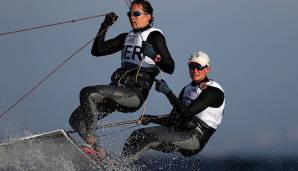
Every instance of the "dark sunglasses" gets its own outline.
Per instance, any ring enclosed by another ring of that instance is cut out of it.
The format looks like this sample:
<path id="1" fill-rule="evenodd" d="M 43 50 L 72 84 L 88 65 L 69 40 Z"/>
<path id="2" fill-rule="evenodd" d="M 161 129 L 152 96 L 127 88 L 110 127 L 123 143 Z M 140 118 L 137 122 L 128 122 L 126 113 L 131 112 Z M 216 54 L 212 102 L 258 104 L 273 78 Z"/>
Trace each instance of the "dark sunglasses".
<path id="1" fill-rule="evenodd" d="M 202 70 L 208 66 L 206 65 L 207 66 L 203 66 L 197 63 L 189 63 L 189 69 L 192 70 L 197 69 L 198 70 Z"/>
<path id="2" fill-rule="evenodd" d="M 141 14 L 146 14 L 146 13 L 138 11 L 130 12 L 131 11 L 127 12 L 127 16 L 130 17 L 132 16 L 137 17 L 143 15 Z"/>

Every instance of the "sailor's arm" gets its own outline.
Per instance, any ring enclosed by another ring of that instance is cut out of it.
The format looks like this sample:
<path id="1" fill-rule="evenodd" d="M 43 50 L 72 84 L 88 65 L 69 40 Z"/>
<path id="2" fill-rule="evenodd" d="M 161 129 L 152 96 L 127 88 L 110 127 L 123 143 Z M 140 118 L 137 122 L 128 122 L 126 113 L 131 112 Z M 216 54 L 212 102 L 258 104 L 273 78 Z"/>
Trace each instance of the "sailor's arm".
<path id="1" fill-rule="evenodd" d="M 183 118 L 179 118 L 180 116 L 180 114 L 179 116 L 174 108 L 173 108 L 170 114 L 160 115 L 159 116 L 153 115 L 145 115 L 140 118 L 141 123 L 145 125 L 151 123 L 153 123 L 161 125 L 168 127 L 172 127 L 178 125 L 176 124 L 180 124 L 177 122 L 182 122 L 183 120 Z M 179 95 L 179 99 L 182 99 L 183 93 L 184 92 L 184 88 L 183 88 Z"/>
<path id="2" fill-rule="evenodd" d="M 176 115 L 173 111 L 172 113 L 164 115 L 159 116 L 153 115 L 145 115 L 140 118 L 140 123 L 144 125 L 146 125 L 150 123 L 153 123 L 168 127 L 173 127 L 180 123 L 177 122 L 181 122 L 181 118 L 180 120 L 179 115 Z"/>
<path id="3" fill-rule="evenodd" d="M 94 56 L 102 56 L 112 54 L 121 50 L 123 45 L 123 43 L 127 34 L 128 33 L 123 33 L 112 39 L 105 41 L 105 37 L 108 29 L 117 19 L 118 16 L 114 13 L 110 13 L 106 15 L 105 19 L 101 25 L 101 26 L 94 40 L 93 45 L 91 50 L 91 54 Z"/>
<path id="4" fill-rule="evenodd" d="M 158 31 L 153 31 L 155 32 L 150 33 L 147 40 L 148 42 L 148 43 L 152 44 L 153 47 L 157 54 L 157 55 L 153 60 L 157 57 L 160 59 L 156 60 L 155 61 L 157 66 L 163 71 L 169 74 L 172 74 L 174 71 L 175 65 L 174 60 L 173 60 L 166 44 L 166 40 L 164 36 Z"/>
<path id="5" fill-rule="evenodd" d="M 217 108 L 222 105 L 222 104 L 224 100 L 224 92 L 219 89 L 215 87 L 209 86 L 208 86 L 191 104 L 187 106 L 180 100 L 171 92 L 166 95 L 173 107 L 176 109 L 179 114 L 183 114 L 184 116 L 185 117 L 190 118 L 206 109 L 208 107 L 212 107 Z"/>
<path id="6" fill-rule="evenodd" d="M 127 34 L 128 33 L 123 33 L 114 38 L 104 41 L 105 37 L 107 30 L 107 29 L 102 26 L 101 27 L 98 32 L 97 36 L 94 41 L 93 44 L 91 51 L 91 54 L 94 56 L 103 56 L 115 53 L 121 50 L 123 45 L 123 43 Z"/>

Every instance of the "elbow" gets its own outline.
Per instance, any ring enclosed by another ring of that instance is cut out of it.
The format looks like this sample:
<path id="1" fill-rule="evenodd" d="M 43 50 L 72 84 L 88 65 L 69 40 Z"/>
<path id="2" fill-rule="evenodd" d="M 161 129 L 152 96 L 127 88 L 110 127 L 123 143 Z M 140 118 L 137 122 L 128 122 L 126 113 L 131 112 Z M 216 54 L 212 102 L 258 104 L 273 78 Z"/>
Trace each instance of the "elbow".
<path id="1" fill-rule="evenodd" d="M 175 63 L 173 59 L 171 59 L 170 65 L 169 69 L 170 68 L 168 73 L 170 74 L 174 74 L 173 73 L 175 69 Z"/>
<path id="2" fill-rule="evenodd" d="M 98 56 L 102 56 L 102 54 L 97 50 L 93 48 L 92 47 L 91 54 L 91 55 L 97 57 Z"/>
<path id="3" fill-rule="evenodd" d="M 167 72 L 169 74 L 173 74 L 175 69 L 175 64 L 173 61 L 172 64 L 170 66 L 167 71 L 164 72 Z"/>
<path id="4" fill-rule="evenodd" d="M 96 49 L 92 48 L 91 53 L 92 56 L 98 56 L 98 53 L 94 50 Z"/>
<path id="5" fill-rule="evenodd" d="M 161 62 L 161 64 L 158 64 L 158 65 L 162 71 L 168 74 L 173 74 L 175 68 L 175 64 L 174 61 L 170 61 L 172 62 Z"/>
<path id="6" fill-rule="evenodd" d="M 169 71 L 168 73 L 171 74 L 175 73 L 174 72 L 175 66 L 173 65 Z"/>

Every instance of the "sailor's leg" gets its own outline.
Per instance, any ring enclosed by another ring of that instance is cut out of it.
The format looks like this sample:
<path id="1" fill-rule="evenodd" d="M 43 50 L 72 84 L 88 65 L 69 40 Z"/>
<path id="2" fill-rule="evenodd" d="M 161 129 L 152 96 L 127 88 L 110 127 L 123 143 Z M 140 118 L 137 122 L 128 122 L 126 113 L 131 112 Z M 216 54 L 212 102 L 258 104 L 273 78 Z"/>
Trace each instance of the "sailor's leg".
<path id="1" fill-rule="evenodd" d="M 151 146 L 152 149 L 167 153 L 179 153 L 183 155 L 184 156 L 191 156 L 198 153 L 201 149 L 201 144 L 196 135 L 189 131 L 178 131 L 170 128 L 164 127 L 161 129 L 159 129 L 159 138 L 160 144 L 156 146 Z"/>
<path id="2" fill-rule="evenodd" d="M 134 160 L 138 159 L 141 154 L 147 149 L 149 148 L 149 144 L 154 142 L 158 142 L 158 135 L 154 133 L 150 133 L 145 130 L 148 128 L 140 128 L 142 129 L 135 130 L 129 137 L 124 145 L 122 152 L 122 157 L 125 158 L 129 158 L 133 160 Z"/>
<path id="3" fill-rule="evenodd" d="M 86 125 L 84 119 L 83 121 L 84 113 L 82 111 L 81 107 L 80 106 L 76 108 L 71 115 L 69 121 L 70 126 L 82 137 L 86 136 L 87 135 L 86 132 Z"/>
<path id="4" fill-rule="evenodd" d="M 110 85 L 99 85 L 97 86 L 87 87 L 82 89 L 80 93 L 80 101 L 82 112 L 85 114 L 84 119 L 86 126 L 86 134 L 87 134 L 85 138 L 88 143 L 93 144 L 96 136 L 96 126 L 97 120 L 102 118 L 106 116 L 116 110 L 123 112 L 132 112 L 137 110 L 141 105 L 141 101 L 134 91 L 129 88 L 124 86 Z"/>
<path id="5" fill-rule="evenodd" d="M 140 108 L 142 106 L 143 102 L 131 88 L 124 86 L 116 86 L 116 87 L 110 97 L 117 105 L 117 110 L 121 112 L 134 112 Z"/>
<path id="6" fill-rule="evenodd" d="M 96 142 L 96 124 L 98 119 L 108 115 L 108 112 L 104 113 L 103 102 L 105 95 L 102 91 L 97 88 L 95 88 L 99 86 L 89 86 L 91 87 L 86 87 L 81 90 L 80 95 L 80 103 L 83 114 L 83 115 L 82 119 L 85 124 L 86 128 L 86 134 L 81 137 L 89 144 L 94 145 Z M 100 111 L 98 110 L 98 106 L 100 106 Z"/>
<path id="7" fill-rule="evenodd" d="M 149 148 L 163 152 L 180 152 L 180 149 L 192 151 L 196 151 L 200 146 L 200 144 L 196 137 L 192 133 L 184 131 L 176 131 L 170 128 L 165 127 L 161 126 L 157 126 L 155 127 L 143 128 L 135 131 L 131 134 L 124 146 L 122 153 L 123 156 L 134 160 L 138 158 L 144 151 Z"/>

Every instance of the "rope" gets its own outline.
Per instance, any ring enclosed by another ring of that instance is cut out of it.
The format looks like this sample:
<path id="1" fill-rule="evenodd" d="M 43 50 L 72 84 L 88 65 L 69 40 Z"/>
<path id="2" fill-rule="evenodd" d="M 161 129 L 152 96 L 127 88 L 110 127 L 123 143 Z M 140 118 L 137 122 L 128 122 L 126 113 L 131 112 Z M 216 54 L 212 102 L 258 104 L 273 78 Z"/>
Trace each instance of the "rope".
<path id="1" fill-rule="evenodd" d="M 132 120 L 124 121 L 116 122 L 108 124 L 102 125 L 97 126 L 96 129 L 103 128 L 108 128 L 112 127 L 125 125 L 132 124 L 136 124 L 136 127 L 140 122 L 140 120 L 138 119 L 136 120 Z M 69 130 L 71 131 L 67 131 L 67 133 L 76 133 L 76 131 L 74 130 Z"/>
<path id="2" fill-rule="evenodd" d="M 102 128 L 106 128 L 118 126 L 130 124 L 138 124 L 139 123 L 139 119 L 135 120 L 133 120 L 125 121 L 117 122 L 109 124 L 97 126 L 96 129 Z"/>
<path id="3" fill-rule="evenodd" d="M 127 7 L 130 8 L 130 6 L 131 2 L 127 0 L 125 0 L 126 2 Z"/>
<path id="4" fill-rule="evenodd" d="M 107 28 L 103 30 L 103 31 L 99 33 L 93 38 L 86 43 L 77 50 L 70 56 L 67 58 L 60 64 L 56 67 L 48 74 L 36 84 L 28 91 L 22 96 L 12 105 L 6 110 L 2 113 L 0 115 L 0 119 L 7 113 L 12 109 L 19 103 L 28 96 L 44 82 L 59 69 L 74 56 L 84 48 L 90 43 L 97 37 L 105 32 L 108 28 L 107 26 Z"/>
<path id="5" fill-rule="evenodd" d="M 100 128 L 106 128 L 110 127 L 123 125 L 130 124 L 137 124 L 132 126 L 131 126 L 127 128 L 121 129 L 118 131 L 116 131 L 105 134 L 98 136 L 96 137 L 102 137 L 114 134 L 118 132 L 124 131 L 135 127 L 139 125 L 140 123 L 141 125 L 141 122 L 142 118 L 146 111 L 147 101 L 146 99 L 144 103 L 144 106 L 143 111 L 141 115 L 140 119 L 127 121 L 118 122 L 110 124 L 99 126 L 98 125 L 97 129 Z"/>
<path id="6" fill-rule="evenodd" d="M 120 77 L 118 82 L 117 85 L 120 86 L 121 84 L 120 83 L 123 77 L 124 76 L 130 72 L 137 68 L 138 67 L 135 67 L 127 71 Z"/>
<path id="7" fill-rule="evenodd" d="M 31 27 L 17 30 L 8 32 L 0 33 L 0 37 L 1 36 L 12 34 L 16 34 L 15 33 L 28 31 L 38 29 L 49 27 L 65 24 L 70 23 L 74 23 L 79 21 L 91 19 L 96 18 L 107 15 L 108 14 L 100 14 L 98 15 L 87 17 L 75 19 L 70 20 L 56 23 L 45 25 L 35 27 Z"/>
<path id="8" fill-rule="evenodd" d="M 112 135 L 118 132 L 122 132 L 123 131 L 128 130 L 137 126 L 139 125 L 134 125 L 123 129 L 121 129 L 117 131 L 112 132 L 105 134 L 104 134 L 97 136 L 98 137 L 96 138 L 101 137 Z"/>

